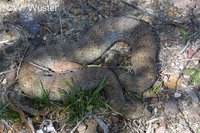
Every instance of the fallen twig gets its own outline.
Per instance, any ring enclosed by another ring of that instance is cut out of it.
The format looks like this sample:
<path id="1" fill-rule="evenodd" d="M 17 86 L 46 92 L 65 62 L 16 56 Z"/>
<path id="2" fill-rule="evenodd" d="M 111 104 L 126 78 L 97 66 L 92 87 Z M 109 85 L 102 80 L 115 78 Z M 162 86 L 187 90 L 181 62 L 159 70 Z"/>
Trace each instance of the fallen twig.
<path id="1" fill-rule="evenodd" d="M 83 10 L 85 14 L 88 14 L 88 12 L 86 8 L 84 3 L 82 2 L 85 0 L 80 0 L 80 3 Z"/>
<path id="2" fill-rule="evenodd" d="M 153 123 L 155 121 L 159 120 L 159 118 L 156 118 L 152 119 L 146 122 L 146 124 Z"/>
<path id="3" fill-rule="evenodd" d="M 100 13 L 103 17 L 103 18 L 107 18 L 107 16 L 102 13 L 99 9 L 90 3 L 85 0 L 82 0 L 85 2 L 91 7 Z"/>
<path id="4" fill-rule="evenodd" d="M 10 70 L 8 70 L 1 72 L 0 71 L 0 76 L 14 71 L 14 69 Z"/>
<path id="5" fill-rule="evenodd" d="M 177 62 L 183 62 L 192 61 L 196 61 L 200 60 L 199 58 L 192 58 L 188 59 L 184 59 L 176 61 L 171 61 L 163 62 L 159 62 L 156 64 L 163 64 L 161 63 L 165 64 Z"/>
<path id="6" fill-rule="evenodd" d="M 4 44 L 10 42 L 10 40 L 2 40 L 1 42 L 0 40 L 0 44 Z"/>
<path id="7" fill-rule="evenodd" d="M 30 64 L 36 67 L 45 71 L 52 72 L 50 73 L 54 72 L 48 68 L 42 66 L 32 62 L 27 62 Z"/>
<path id="8" fill-rule="evenodd" d="M 35 130 L 33 125 L 32 118 L 31 120 L 28 116 L 27 120 L 28 118 L 27 123 L 28 123 L 30 128 L 33 133 L 35 133 Z"/>
<path id="9" fill-rule="evenodd" d="M 106 123 L 98 117 L 99 116 L 94 115 L 92 116 L 102 129 L 103 129 L 104 133 L 109 133 L 109 129 L 107 125 L 108 124 L 104 124 Z"/>
<path id="10" fill-rule="evenodd" d="M 136 9 L 137 9 L 142 13 L 152 18 L 153 19 L 158 19 L 156 20 L 162 21 L 166 23 L 179 26 L 183 26 L 183 24 L 181 23 L 171 21 L 164 19 L 166 18 L 161 18 L 155 15 L 151 14 L 146 11 L 145 11 L 138 7 L 124 0 L 120 1 L 127 5 Z"/>
<path id="11" fill-rule="evenodd" d="M 29 45 L 26 45 L 25 52 L 24 52 L 22 57 L 19 63 L 17 70 L 17 77 L 18 77 L 21 66 L 25 56 L 26 52 L 28 51 Z"/>
<path id="12" fill-rule="evenodd" d="M 192 34 L 186 39 L 186 44 L 182 49 L 180 52 L 182 55 L 185 51 L 189 46 L 191 42 L 191 37 L 192 37 L 198 33 L 196 32 Z"/>
<path id="13" fill-rule="evenodd" d="M 152 123 L 155 121 L 159 120 L 159 118 L 155 118 L 153 119 L 152 119 L 146 122 L 146 124 L 150 124 L 149 125 L 147 129 L 146 133 L 153 133 L 152 129 L 153 131 L 152 127 Z"/>
<path id="14" fill-rule="evenodd" d="M 70 132 L 70 133 L 74 133 L 79 126 L 88 116 L 86 116 L 82 118 L 83 119 L 79 121 L 76 125 Z"/>
<path id="15" fill-rule="evenodd" d="M 178 83 L 180 79 L 183 74 L 183 72 L 182 70 L 179 74 L 178 80 L 176 82 L 176 87 L 175 87 L 177 90 Z M 200 48 L 198 48 L 192 55 L 190 58 L 191 60 L 193 58 L 196 53 L 200 50 Z M 190 61 L 189 59 L 186 64 L 183 69 L 183 70 L 186 69 Z"/>
<path id="16" fill-rule="evenodd" d="M 63 40 L 63 29 L 62 20 L 60 12 L 60 9 L 58 12 L 59 21 L 60 27 L 60 44 L 62 44 Z"/>

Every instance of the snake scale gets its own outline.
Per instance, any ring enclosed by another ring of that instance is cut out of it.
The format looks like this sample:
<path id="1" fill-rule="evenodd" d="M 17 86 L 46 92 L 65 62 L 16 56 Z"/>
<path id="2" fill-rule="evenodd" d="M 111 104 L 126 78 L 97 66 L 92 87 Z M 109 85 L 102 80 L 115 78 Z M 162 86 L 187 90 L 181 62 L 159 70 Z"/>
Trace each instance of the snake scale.
<path id="1" fill-rule="evenodd" d="M 66 80 L 76 88 L 78 89 L 82 88 L 87 89 L 94 88 L 100 82 L 102 78 L 107 77 L 107 84 L 105 90 L 106 97 L 110 106 L 115 110 L 127 118 L 132 119 L 140 117 L 148 113 L 141 103 L 136 101 L 132 103 L 126 101 L 123 92 L 123 87 L 126 91 L 139 92 L 143 92 L 149 88 L 155 81 L 157 73 L 156 60 L 157 50 L 157 46 L 154 35 L 150 29 L 150 26 L 144 22 L 132 18 L 124 17 L 114 17 L 112 18 L 108 18 L 91 27 L 85 35 L 81 37 L 76 44 L 50 45 L 42 46 L 31 52 L 24 59 L 19 76 L 19 84 L 24 93 L 28 94 L 28 95 L 41 97 L 41 84 L 47 91 L 51 100 L 60 100 L 61 98 L 59 90 L 70 91 L 70 88 L 65 84 L 64 80 Z M 108 50 L 113 46 L 113 44 L 118 41 L 123 41 L 128 43 L 131 48 L 131 69 L 134 73 L 127 73 L 127 71 L 122 69 L 114 69 L 102 67 L 81 67 L 90 64 L 97 60 Z M 54 70 L 54 72 L 49 72 L 37 66 L 41 66 L 50 70 Z M 74 68 L 70 71 L 66 71 L 68 66 Z"/>

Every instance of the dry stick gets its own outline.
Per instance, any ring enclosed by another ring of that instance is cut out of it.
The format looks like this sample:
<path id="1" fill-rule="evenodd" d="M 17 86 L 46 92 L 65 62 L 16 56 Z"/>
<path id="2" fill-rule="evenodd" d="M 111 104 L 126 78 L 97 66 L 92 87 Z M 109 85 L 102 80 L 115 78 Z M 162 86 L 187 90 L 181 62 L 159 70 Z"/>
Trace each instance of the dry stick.
<path id="1" fill-rule="evenodd" d="M 154 18 L 158 20 L 162 21 L 166 23 L 173 24 L 171 25 L 183 26 L 183 24 L 182 23 L 178 23 L 166 20 L 159 17 L 151 14 L 146 11 L 145 11 L 138 7 L 123 0 L 120 2 L 122 2 L 127 5 L 136 9 L 137 9 L 146 15 L 151 16 L 149 17 Z"/>
<path id="2" fill-rule="evenodd" d="M 17 77 L 18 77 L 21 66 L 24 59 L 25 55 L 28 50 L 29 46 L 29 44 L 27 44 L 25 50 L 25 52 L 24 52 L 22 57 L 19 63 L 19 65 L 17 71 Z M 17 79 L 17 78 L 16 77 L 16 79 Z"/>
<path id="3" fill-rule="evenodd" d="M 2 44 L 10 42 L 10 40 L 2 40 L 1 42 L 0 40 L 0 44 Z"/>
<path id="4" fill-rule="evenodd" d="M 32 62 L 27 62 L 30 64 L 36 67 L 45 71 L 47 71 L 51 73 L 54 72 L 52 70 L 48 68 L 37 64 Z"/>
<path id="5" fill-rule="evenodd" d="M 190 44 L 191 38 L 192 37 L 198 33 L 196 32 L 195 32 L 189 36 L 186 40 L 186 44 L 180 52 L 182 53 L 180 54 L 183 54 L 187 48 L 188 48 Z"/>
<path id="6" fill-rule="evenodd" d="M 159 119 L 163 117 L 157 117 L 159 118 L 154 118 L 146 122 L 146 124 L 150 124 L 149 125 L 147 129 L 146 133 L 153 133 L 152 128 L 152 123 L 159 120 Z"/>
<path id="7" fill-rule="evenodd" d="M 179 76 L 176 82 L 176 85 L 175 87 L 177 90 L 178 82 L 183 74 L 182 70 L 179 74 Z M 200 49 L 199 47 L 192 55 L 190 58 L 191 59 L 192 59 L 192 58 Z M 188 61 L 187 62 L 185 66 L 184 66 L 183 70 L 186 68 L 190 61 L 191 60 Z"/>
<path id="8" fill-rule="evenodd" d="M 83 2 L 83 0 L 80 0 L 80 3 L 83 10 L 85 14 L 88 14 L 88 12 Z"/>
<path id="9" fill-rule="evenodd" d="M 30 130 L 34 133 L 35 133 L 35 130 L 32 119 L 31 120 L 28 116 L 27 120 L 28 118 L 27 123 L 29 126 Z"/>
<path id="10" fill-rule="evenodd" d="M 109 133 L 109 131 L 108 126 L 102 121 L 104 120 L 101 120 L 98 116 L 94 115 L 92 116 L 95 120 L 100 126 L 103 130 L 104 132 L 105 133 Z"/>
<path id="11" fill-rule="evenodd" d="M 14 69 L 10 70 L 8 70 L 1 72 L 0 71 L 0 76 L 14 71 Z"/>
<path id="12" fill-rule="evenodd" d="M 151 132 L 152 130 L 152 126 L 153 128 L 152 123 L 149 123 L 149 125 L 147 129 L 146 133 L 153 133 Z"/>
<path id="13" fill-rule="evenodd" d="M 104 16 L 104 13 L 103 13 L 97 8 L 96 7 L 85 0 L 82 0 L 85 2 L 91 7 L 97 11 L 105 18 L 107 18 L 105 14 Z"/>
<path id="14" fill-rule="evenodd" d="M 162 64 L 162 63 L 166 64 L 176 62 L 183 62 L 192 61 L 196 61 L 200 60 L 199 58 L 192 58 L 188 59 L 183 59 L 178 61 L 174 61 L 160 62 L 156 64 Z"/>
<path id="15" fill-rule="evenodd" d="M 146 124 L 153 123 L 154 121 L 158 121 L 160 118 L 161 117 L 157 118 L 154 118 L 146 122 Z"/>
<path id="16" fill-rule="evenodd" d="M 65 124 L 61 127 L 60 132 L 64 132 L 64 128 L 66 127 L 66 124 Z"/>
<path id="17" fill-rule="evenodd" d="M 182 55 L 184 53 L 189 46 L 191 42 L 191 41 L 190 37 L 187 41 L 186 39 L 186 45 L 184 46 L 180 52 Z"/>
<path id="18" fill-rule="evenodd" d="M 60 29 L 61 34 L 60 35 L 60 44 L 62 44 L 63 32 L 62 26 L 63 28 L 62 24 L 62 20 L 60 12 L 60 9 L 58 12 L 59 19 Z"/>
<path id="19" fill-rule="evenodd" d="M 82 120 L 80 120 L 77 124 L 70 132 L 70 133 L 74 133 L 78 127 L 88 116 L 87 115 L 83 117 Z"/>

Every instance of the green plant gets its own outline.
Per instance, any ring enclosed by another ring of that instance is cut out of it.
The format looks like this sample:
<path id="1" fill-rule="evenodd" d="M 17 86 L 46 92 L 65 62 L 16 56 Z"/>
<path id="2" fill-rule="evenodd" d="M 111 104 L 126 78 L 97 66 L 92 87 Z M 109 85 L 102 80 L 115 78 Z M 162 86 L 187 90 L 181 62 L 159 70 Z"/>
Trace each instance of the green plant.
<path id="1" fill-rule="evenodd" d="M 10 120 L 15 123 L 16 123 L 20 122 L 20 118 L 18 113 L 12 110 L 10 107 L 6 106 L 0 105 L 0 119 Z"/>
<path id="2" fill-rule="evenodd" d="M 183 27 L 180 29 L 180 36 L 185 40 L 187 40 L 189 36 L 189 30 L 187 28 Z"/>
<path id="3" fill-rule="evenodd" d="M 200 133 L 200 128 L 197 128 L 197 133 Z"/>
<path id="4" fill-rule="evenodd" d="M 184 70 L 184 74 L 191 76 L 191 83 L 192 85 L 199 84 L 200 84 L 200 67 L 197 69 L 188 68 Z"/>
<path id="5" fill-rule="evenodd" d="M 162 87 L 163 83 L 163 81 L 159 81 L 161 82 L 159 83 L 155 86 L 152 88 L 152 91 L 155 93 L 157 93 L 161 92 Z"/>
<path id="6" fill-rule="evenodd" d="M 96 108 L 97 109 L 104 109 L 108 107 L 107 105 L 102 99 L 100 95 L 100 92 L 105 88 L 106 84 L 106 78 L 107 77 L 103 78 L 97 86 L 97 87 L 91 89 L 89 92 L 84 89 L 82 89 L 79 91 L 75 88 L 67 81 L 65 80 L 66 85 L 71 89 L 70 92 L 66 92 L 65 95 L 66 96 L 69 98 L 69 102 L 67 106 L 66 107 L 66 111 L 69 112 L 69 118 L 68 120 L 72 122 L 79 119 L 79 118 L 83 118 L 87 111 L 91 111 Z"/>
<path id="7" fill-rule="evenodd" d="M 144 100 L 143 99 L 143 97 L 137 93 L 135 92 L 127 92 L 128 96 L 129 96 L 134 99 L 140 101 Z"/>
<path id="8" fill-rule="evenodd" d="M 35 106 L 35 108 L 40 109 L 38 110 L 45 108 L 43 107 L 50 106 L 51 105 L 51 101 L 50 101 L 48 92 L 47 92 L 43 86 L 42 82 L 40 81 L 38 84 L 40 85 L 41 93 L 41 97 L 31 96 L 30 96 L 23 94 L 24 96 L 30 98 L 28 99 L 32 101 L 29 102 L 32 102 Z"/>

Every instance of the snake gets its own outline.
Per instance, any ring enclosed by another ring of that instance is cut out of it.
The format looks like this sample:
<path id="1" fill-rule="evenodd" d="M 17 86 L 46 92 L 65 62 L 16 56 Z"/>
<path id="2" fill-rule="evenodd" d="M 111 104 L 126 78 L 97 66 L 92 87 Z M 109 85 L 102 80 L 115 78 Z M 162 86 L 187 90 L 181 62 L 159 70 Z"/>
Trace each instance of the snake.
<path id="1" fill-rule="evenodd" d="M 108 100 L 108 104 L 117 112 L 126 118 L 131 119 L 139 118 L 143 116 L 149 115 L 149 111 L 145 108 L 141 102 L 137 101 L 127 101 L 124 95 L 124 91 L 137 92 L 141 93 L 148 89 L 152 86 L 156 79 L 158 71 L 156 64 L 156 60 L 158 48 L 154 32 L 151 30 L 150 25 L 143 21 L 127 17 L 122 16 L 120 17 L 113 17 L 107 18 L 97 23 L 88 30 L 78 41 L 74 43 L 43 45 L 38 47 L 30 52 L 28 52 L 23 61 L 19 74 L 19 84 L 23 92 L 31 96 L 42 97 L 42 92 L 41 85 L 48 93 L 49 99 L 55 101 L 63 100 L 60 91 L 68 92 L 72 89 L 63 81 L 67 81 L 80 92 L 80 89 L 89 90 L 96 87 L 101 80 L 106 76 L 107 82 L 106 87 L 104 88 L 106 99 Z M 113 47 L 113 45 L 120 41 L 126 42 L 130 48 L 130 68 L 132 72 L 128 72 L 122 68 L 108 67 L 87 67 L 87 66 L 100 59 Z"/>

